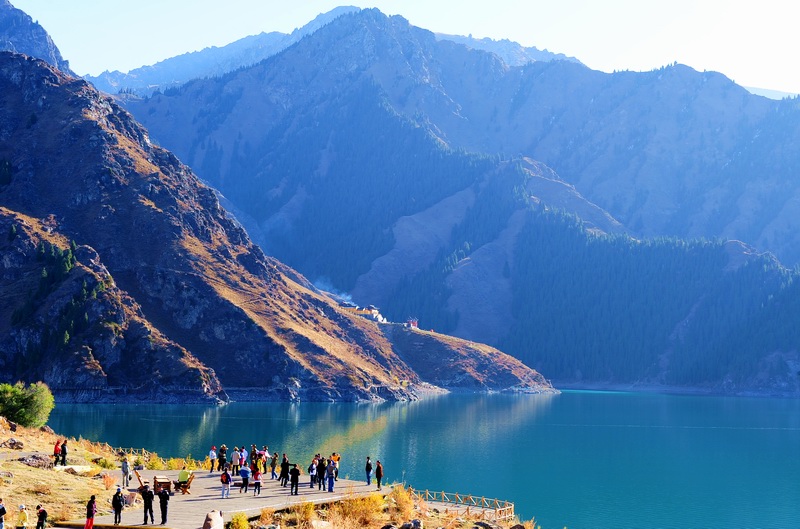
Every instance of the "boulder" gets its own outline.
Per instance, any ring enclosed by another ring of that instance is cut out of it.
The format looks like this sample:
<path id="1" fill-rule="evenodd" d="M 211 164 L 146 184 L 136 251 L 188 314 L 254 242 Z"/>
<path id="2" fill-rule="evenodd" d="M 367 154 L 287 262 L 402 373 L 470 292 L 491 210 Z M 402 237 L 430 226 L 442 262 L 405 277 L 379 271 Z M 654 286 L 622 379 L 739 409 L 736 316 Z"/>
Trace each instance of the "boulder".
<path id="1" fill-rule="evenodd" d="M 223 515 L 222 511 L 213 510 L 206 514 L 205 520 L 202 526 L 202 529 L 224 529 L 225 524 L 224 523 Z"/>

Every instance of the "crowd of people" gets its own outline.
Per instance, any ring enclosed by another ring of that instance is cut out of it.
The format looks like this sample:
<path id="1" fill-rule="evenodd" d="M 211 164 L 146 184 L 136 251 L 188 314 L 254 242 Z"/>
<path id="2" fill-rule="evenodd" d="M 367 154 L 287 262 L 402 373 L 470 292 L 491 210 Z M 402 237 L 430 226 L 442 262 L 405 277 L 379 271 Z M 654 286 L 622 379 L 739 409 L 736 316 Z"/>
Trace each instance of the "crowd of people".
<path id="1" fill-rule="evenodd" d="M 251 444 L 249 450 L 245 445 L 235 446 L 231 452 L 223 443 L 219 449 L 213 445 L 208 453 L 209 473 L 220 472 L 221 494 L 222 499 L 230 498 L 231 486 L 238 485 L 240 495 L 251 491 L 254 497 L 260 497 L 265 476 L 269 475 L 271 480 L 278 480 L 280 487 L 289 487 L 289 495 L 299 495 L 301 468 L 297 463 L 290 461 L 286 453 L 279 457 L 278 452 L 271 453 L 265 444 L 260 450 L 255 444 Z M 334 452 L 326 458 L 319 453 L 314 455 L 306 469 L 309 479 L 309 489 L 330 492 L 334 492 L 341 464 L 341 454 Z M 159 502 L 162 526 L 167 523 L 168 507 L 171 494 L 167 487 L 158 486 L 152 491 L 148 483 L 138 489 L 144 508 L 143 525 L 156 524 L 153 508 L 157 497 Z M 126 500 L 122 490 L 130 485 L 133 468 L 126 457 L 121 461 L 122 485 L 118 486 L 110 501 L 114 516 L 114 525 L 120 525 Z M 373 470 L 378 487 L 381 491 L 383 468 L 379 459 L 374 465 L 368 456 L 365 463 L 366 485 L 372 485 Z M 59 441 L 53 446 L 54 465 L 65 465 L 68 451 L 67 440 Z M 84 529 L 93 529 L 95 515 L 97 511 L 97 499 L 93 494 L 86 505 L 86 520 Z M 17 529 L 27 529 L 29 522 L 28 512 L 25 506 L 20 504 L 16 522 Z M 41 505 L 36 505 L 36 529 L 45 529 L 48 513 Z M 176 487 L 188 483 L 192 473 L 184 466 L 175 482 Z M 4 517 L 7 511 L 0 497 L 0 529 L 4 529 Z"/>

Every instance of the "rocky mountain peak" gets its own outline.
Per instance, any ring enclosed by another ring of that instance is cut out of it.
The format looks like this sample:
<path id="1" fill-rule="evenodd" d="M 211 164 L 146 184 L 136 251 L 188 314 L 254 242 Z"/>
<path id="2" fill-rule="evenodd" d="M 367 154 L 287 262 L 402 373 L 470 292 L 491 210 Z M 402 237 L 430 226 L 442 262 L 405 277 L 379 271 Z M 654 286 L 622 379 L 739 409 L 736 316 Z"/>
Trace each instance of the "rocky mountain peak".
<path id="1" fill-rule="evenodd" d="M 62 71 L 74 76 L 74 72 L 70 69 L 68 61 L 64 60 L 59 50 L 46 30 L 23 11 L 14 7 L 9 0 L 0 0 L 0 50 L 10 51 L 41 59 Z"/>

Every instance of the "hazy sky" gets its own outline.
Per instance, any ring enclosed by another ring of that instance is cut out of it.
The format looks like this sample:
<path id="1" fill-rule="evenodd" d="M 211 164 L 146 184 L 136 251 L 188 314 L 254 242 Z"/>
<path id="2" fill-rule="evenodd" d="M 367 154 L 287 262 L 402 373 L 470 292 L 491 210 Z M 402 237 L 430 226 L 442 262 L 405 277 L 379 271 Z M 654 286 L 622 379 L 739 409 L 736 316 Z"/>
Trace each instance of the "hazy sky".
<path id="1" fill-rule="evenodd" d="M 126 71 L 186 52 L 226 44 L 243 37 L 265 31 L 288 32 L 339 5 L 377 7 L 387 14 L 401 14 L 415 25 L 438 32 L 515 40 L 522 44 L 574 56 L 592 68 L 609 72 L 615 70 L 650 70 L 676 61 L 700 70 L 720 71 L 741 85 L 800 93 L 800 69 L 796 67 L 795 54 L 800 48 L 792 4 L 784 0 L 741 1 L 707 0 L 382 0 L 348 2 L 328 0 L 10 0 L 13 4 L 39 21 L 50 34 L 75 72 L 97 74 L 106 69 Z"/>

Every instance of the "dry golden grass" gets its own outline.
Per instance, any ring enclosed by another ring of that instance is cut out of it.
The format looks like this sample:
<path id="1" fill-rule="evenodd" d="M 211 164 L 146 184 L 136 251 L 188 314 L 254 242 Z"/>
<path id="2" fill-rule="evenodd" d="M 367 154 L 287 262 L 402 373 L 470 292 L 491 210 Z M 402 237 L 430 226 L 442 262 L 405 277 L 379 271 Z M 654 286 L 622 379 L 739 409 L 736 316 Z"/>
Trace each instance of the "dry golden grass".
<path id="1" fill-rule="evenodd" d="M 309 529 L 313 527 L 312 523 L 316 518 L 316 513 L 314 504 L 310 502 L 304 502 L 292 506 L 289 510 L 289 520 L 293 521 L 294 525 L 301 529 Z"/>
<path id="2" fill-rule="evenodd" d="M 395 485 L 392 489 L 387 498 L 389 503 L 389 513 L 393 521 L 401 523 L 410 519 L 414 512 L 415 503 L 411 493 L 403 485 Z M 420 509 L 424 511 L 428 509 Z"/>
<path id="3" fill-rule="evenodd" d="M 351 497 L 336 503 L 329 508 L 329 520 L 333 526 L 340 522 L 344 528 L 352 523 L 356 523 L 355 527 L 369 527 L 376 524 L 383 519 L 384 506 L 385 504 L 383 496 L 377 492 L 366 496 L 353 498 Z"/>
<path id="4" fill-rule="evenodd" d="M 264 508 L 260 510 L 260 515 L 257 522 L 261 525 L 265 525 L 272 524 L 275 518 L 276 511 L 272 508 Z"/>

